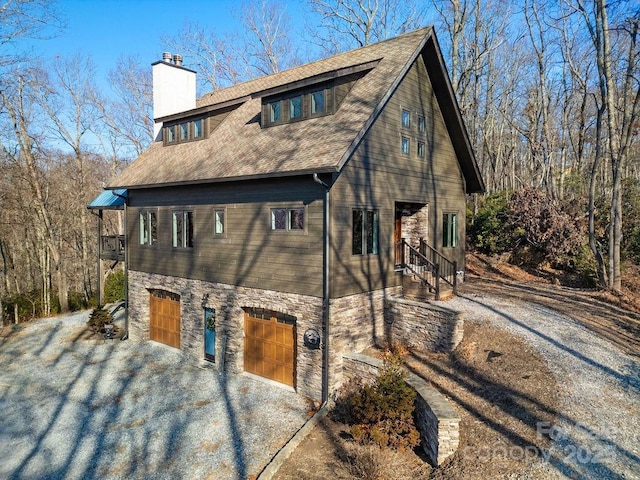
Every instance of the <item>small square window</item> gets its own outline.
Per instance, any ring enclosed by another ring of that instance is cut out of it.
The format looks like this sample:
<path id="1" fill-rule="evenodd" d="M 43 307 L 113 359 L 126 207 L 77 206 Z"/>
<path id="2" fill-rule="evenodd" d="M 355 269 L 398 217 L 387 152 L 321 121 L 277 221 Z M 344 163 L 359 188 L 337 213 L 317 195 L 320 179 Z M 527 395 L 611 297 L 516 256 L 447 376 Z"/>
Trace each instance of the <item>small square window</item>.
<path id="1" fill-rule="evenodd" d="M 278 100 L 277 102 L 273 102 L 269 104 L 270 118 L 270 123 L 277 123 L 281 121 L 281 110 L 280 103 Z"/>
<path id="2" fill-rule="evenodd" d="M 302 208 L 293 208 L 289 209 L 283 208 L 279 208 L 271 209 L 271 230 L 304 230 L 304 222 L 305 210 L 303 206 Z"/>
<path id="3" fill-rule="evenodd" d="M 325 112 L 324 90 L 311 93 L 311 114 L 320 114 Z"/>
<path id="4" fill-rule="evenodd" d="M 407 137 L 402 136 L 402 142 L 401 146 L 403 155 L 404 154 L 409 154 L 410 152 L 410 139 Z"/>
<path id="5" fill-rule="evenodd" d="M 287 209 L 271 209 L 271 226 L 272 230 L 287 230 Z"/>
<path id="6" fill-rule="evenodd" d="M 193 137 L 194 139 L 203 137 L 203 121 L 202 119 L 198 119 L 193 122 Z"/>
<path id="7" fill-rule="evenodd" d="M 406 128 L 410 128 L 410 123 L 411 115 L 410 111 L 406 110 L 402 110 L 402 127 Z"/>
<path id="8" fill-rule="evenodd" d="M 426 124 L 425 117 L 423 116 L 419 116 L 418 119 L 418 130 L 420 133 L 424 133 L 426 129 Z"/>
<path id="9" fill-rule="evenodd" d="M 215 224 L 214 227 L 214 231 L 215 235 L 223 235 L 225 232 L 225 212 L 222 208 L 221 210 L 214 210 L 214 220 Z"/>
<path id="10" fill-rule="evenodd" d="M 423 158 L 425 157 L 425 146 L 424 142 L 420 142 L 420 140 L 417 144 L 417 153 L 418 157 Z"/>
<path id="11" fill-rule="evenodd" d="M 181 123 L 179 126 L 179 132 L 180 140 L 183 141 L 188 139 L 188 123 L 184 122 L 186 123 Z"/>
<path id="12" fill-rule="evenodd" d="M 302 114 L 302 97 L 300 96 L 290 98 L 289 103 L 289 109 L 290 119 L 294 119 L 301 118 Z"/>

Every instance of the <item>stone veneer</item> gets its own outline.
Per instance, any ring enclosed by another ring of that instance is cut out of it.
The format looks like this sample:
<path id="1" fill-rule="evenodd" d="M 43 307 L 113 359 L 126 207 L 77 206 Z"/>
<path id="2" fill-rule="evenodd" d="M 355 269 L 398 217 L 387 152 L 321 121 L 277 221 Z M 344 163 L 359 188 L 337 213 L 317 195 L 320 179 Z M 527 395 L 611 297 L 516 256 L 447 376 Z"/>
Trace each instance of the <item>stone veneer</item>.
<path id="1" fill-rule="evenodd" d="M 234 373 L 244 372 L 244 307 L 264 308 L 296 316 L 296 392 L 319 401 L 322 393 L 322 349 L 310 349 L 304 345 L 303 336 L 307 329 L 314 328 L 322 335 L 322 298 L 266 290 L 249 288 L 135 271 L 129 273 L 129 335 L 132 340 L 145 341 L 149 339 L 150 290 L 157 289 L 168 291 L 180 295 L 181 321 L 181 351 L 194 362 L 204 362 L 204 313 L 202 302 L 207 294 L 205 306 L 216 310 L 216 360 L 218 365 L 221 352 L 221 339 L 226 336 L 225 370 Z"/>
<path id="2" fill-rule="evenodd" d="M 406 376 L 407 383 L 411 385 L 417 392 L 415 404 L 416 427 L 420 431 L 422 446 L 430 462 L 434 465 L 440 465 L 457 450 L 459 443 L 459 428 L 460 418 L 456 411 L 446 398 L 423 379 L 411 373 Z M 361 354 L 345 354 L 343 358 L 343 366 L 345 379 L 358 378 L 367 383 L 373 382 L 378 374 L 379 369 L 384 364 L 381 360 Z"/>
<path id="3" fill-rule="evenodd" d="M 332 299 L 330 303 L 330 343 L 329 347 L 330 353 L 330 391 L 334 391 L 343 382 L 342 355 L 346 353 L 361 351 L 370 346 L 383 343 L 385 339 L 384 322 L 384 311 L 386 299 L 401 292 L 401 286 L 389 289 L 379 290 Z"/>
<path id="4" fill-rule="evenodd" d="M 416 347 L 422 350 L 438 352 L 451 352 L 463 338 L 463 319 L 460 312 L 455 311 L 431 304 L 398 297 L 386 297 L 385 302 L 385 335 L 390 343 L 398 342 L 410 347 Z"/>

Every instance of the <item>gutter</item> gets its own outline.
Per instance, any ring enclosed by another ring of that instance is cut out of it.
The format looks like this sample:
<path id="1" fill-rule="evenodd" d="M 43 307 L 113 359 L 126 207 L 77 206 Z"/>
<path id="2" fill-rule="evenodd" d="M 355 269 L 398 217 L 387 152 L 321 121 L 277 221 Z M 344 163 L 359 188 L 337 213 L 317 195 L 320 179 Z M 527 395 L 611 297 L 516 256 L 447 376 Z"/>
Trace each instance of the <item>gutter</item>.
<path id="1" fill-rule="evenodd" d="M 329 255 L 330 251 L 329 236 L 329 229 L 330 221 L 329 210 L 330 186 L 328 185 L 319 178 L 318 173 L 313 173 L 313 180 L 325 189 L 323 216 L 324 225 L 323 230 L 323 327 L 323 364 L 322 387 L 322 404 L 323 408 L 327 404 L 329 393 L 329 317 L 330 302 L 329 279 Z"/>

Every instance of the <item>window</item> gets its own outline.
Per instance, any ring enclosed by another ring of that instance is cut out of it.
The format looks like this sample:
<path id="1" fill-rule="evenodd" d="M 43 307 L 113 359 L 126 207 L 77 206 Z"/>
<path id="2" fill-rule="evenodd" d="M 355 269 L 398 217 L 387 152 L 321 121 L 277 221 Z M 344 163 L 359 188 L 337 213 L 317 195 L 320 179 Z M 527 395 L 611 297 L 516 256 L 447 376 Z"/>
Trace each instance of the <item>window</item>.
<path id="1" fill-rule="evenodd" d="M 420 133 L 424 133 L 426 129 L 426 124 L 425 117 L 423 116 L 419 116 L 418 119 L 418 130 Z"/>
<path id="2" fill-rule="evenodd" d="M 411 115 L 410 111 L 402 109 L 402 118 L 401 116 L 402 121 L 402 127 L 406 128 L 410 128 L 410 123 Z"/>
<path id="3" fill-rule="evenodd" d="M 450 248 L 457 247 L 457 213 L 443 213 L 443 247 Z"/>
<path id="4" fill-rule="evenodd" d="M 304 222 L 305 210 L 303 206 L 302 208 L 293 208 L 289 209 L 285 208 L 277 208 L 271 209 L 271 230 L 304 230 Z"/>
<path id="5" fill-rule="evenodd" d="M 325 103 L 324 94 L 324 90 L 314 92 L 310 94 L 311 100 L 311 113 L 312 115 L 316 114 L 320 114 L 325 112 L 324 103 Z"/>
<path id="6" fill-rule="evenodd" d="M 270 123 L 277 123 L 281 121 L 281 112 L 280 103 L 278 100 L 277 102 L 273 102 L 269 104 L 270 119 Z"/>
<path id="7" fill-rule="evenodd" d="M 202 138 L 203 134 L 203 121 L 202 119 L 198 119 L 193 122 L 193 139 Z"/>
<path id="8" fill-rule="evenodd" d="M 402 142 L 401 146 L 403 155 L 404 154 L 409 154 L 410 152 L 410 139 L 407 137 L 402 136 Z"/>
<path id="9" fill-rule="evenodd" d="M 378 210 L 371 210 L 357 209 L 353 211 L 352 238 L 352 255 L 374 254 L 378 254 Z"/>
<path id="10" fill-rule="evenodd" d="M 425 157 L 425 143 L 420 141 L 418 141 L 417 144 L 417 153 L 418 157 L 423 158 Z"/>
<path id="11" fill-rule="evenodd" d="M 157 221 L 156 212 L 152 211 L 145 211 L 139 213 L 139 244 L 148 246 L 155 245 L 157 241 Z"/>
<path id="12" fill-rule="evenodd" d="M 225 213 L 224 209 L 214 210 L 214 235 L 224 235 L 225 231 Z"/>
<path id="13" fill-rule="evenodd" d="M 291 120 L 301 118 L 302 116 L 302 97 L 300 96 L 290 98 L 289 103 L 289 114 Z"/>
<path id="14" fill-rule="evenodd" d="M 167 127 L 167 143 L 174 143 L 176 140 L 176 126 L 169 126 L 171 127 Z"/>
<path id="15" fill-rule="evenodd" d="M 196 119 L 165 126 L 163 136 L 165 145 L 185 142 L 205 138 L 205 118 L 198 118 Z"/>
<path id="16" fill-rule="evenodd" d="M 177 211 L 172 214 L 173 221 L 172 222 L 172 246 L 175 248 L 193 248 L 193 212 L 189 211 Z"/>

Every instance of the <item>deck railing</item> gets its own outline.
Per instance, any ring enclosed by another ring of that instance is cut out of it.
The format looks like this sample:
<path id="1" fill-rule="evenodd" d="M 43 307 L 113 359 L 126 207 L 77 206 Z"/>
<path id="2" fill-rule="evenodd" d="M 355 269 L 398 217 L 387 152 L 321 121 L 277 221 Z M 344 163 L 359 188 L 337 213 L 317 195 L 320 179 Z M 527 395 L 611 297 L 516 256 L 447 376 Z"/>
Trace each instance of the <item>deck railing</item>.
<path id="1" fill-rule="evenodd" d="M 100 251 L 100 257 L 103 259 L 124 260 L 125 252 L 125 235 L 111 235 L 109 236 L 101 236 Z"/>

